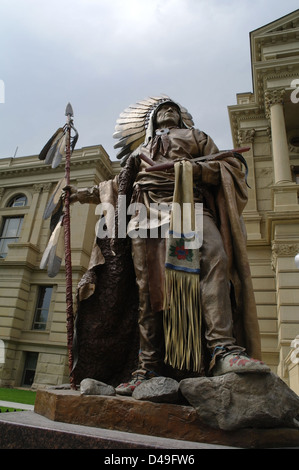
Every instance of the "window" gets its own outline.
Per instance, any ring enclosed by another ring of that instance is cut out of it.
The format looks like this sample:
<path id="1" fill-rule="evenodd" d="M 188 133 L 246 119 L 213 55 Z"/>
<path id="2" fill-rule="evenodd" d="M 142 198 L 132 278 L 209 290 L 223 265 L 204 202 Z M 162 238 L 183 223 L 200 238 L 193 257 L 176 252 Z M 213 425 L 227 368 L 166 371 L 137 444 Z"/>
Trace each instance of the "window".
<path id="1" fill-rule="evenodd" d="M 299 185 L 299 166 L 294 166 L 292 165 L 291 167 L 293 180 L 295 183 Z"/>
<path id="2" fill-rule="evenodd" d="M 293 166 L 291 167 L 292 169 L 293 180 L 299 187 L 299 167 L 297 166 Z M 299 189 L 298 191 L 298 198 L 297 196 L 298 203 L 299 205 Z"/>
<path id="3" fill-rule="evenodd" d="M 30 386 L 33 384 L 35 375 L 38 358 L 38 353 L 34 352 L 27 352 L 26 354 L 22 382 L 22 386 Z"/>
<path id="4" fill-rule="evenodd" d="M 298 146 L 299 148 L 299 136 L 297 135 L 296 135 L 290 139 L 290 145 L 297 148 Z"/>
<path id="5" fill-rule="evenodd" d="M 27 205 L 27 199 L 25 195 L 19 195 L 14 197 L 9 201 L 9 202 L 7 206 L 10 207 L 22 207 Z"/>
<path id="6" fill-rule="evenodd" d="M 46 330 L 46 328 L 48 317 L 50 306 L 52 291 L 52 286 L 40 286 L 38 291 L 38 295 L 37 302 L 34 315 L 34 319 L 32 329 L 37 330 Z"/>
<path id="7" fill-rule="evenodd" d="M 13 243 L 18 241 L 20 234 L 24 217 L 20 215 L 20 217 L 4 217 L 0 238 L 0 258 L 5 258 L 8 252 L 8 244 Z"/>

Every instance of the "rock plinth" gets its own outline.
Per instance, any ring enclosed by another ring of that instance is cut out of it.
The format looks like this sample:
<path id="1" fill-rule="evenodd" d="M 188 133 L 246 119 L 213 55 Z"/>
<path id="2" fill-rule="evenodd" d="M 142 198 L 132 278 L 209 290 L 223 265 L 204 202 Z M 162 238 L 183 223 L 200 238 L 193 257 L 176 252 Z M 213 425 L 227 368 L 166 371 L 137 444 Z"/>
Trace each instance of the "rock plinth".
<path id="1" fill-rule="evenodd" d="M 299 428 L 299 398 L 279 377 L 272 373 L 263 374 L 251 373 L 238 374 L 234 373 L 229 373 L 218 377 L 205 377 L 185 379 L 180 382 L 179 389 L 182 394 L 195 409 L 200 419 L 211 427 L 229 431 L 244 428 Z"/>

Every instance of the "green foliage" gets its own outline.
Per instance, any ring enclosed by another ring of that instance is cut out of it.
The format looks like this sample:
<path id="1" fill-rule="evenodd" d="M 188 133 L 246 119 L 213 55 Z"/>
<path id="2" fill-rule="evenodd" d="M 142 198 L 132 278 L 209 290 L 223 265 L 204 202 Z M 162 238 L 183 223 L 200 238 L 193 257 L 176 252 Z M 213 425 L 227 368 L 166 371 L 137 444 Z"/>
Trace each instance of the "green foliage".
<path id="1" fill-rule="evenodd" d="M 9 412 L 22 411 L 22 410 L 14 408 L 1 407 L 0 405 L 0 413 Z"/>
<path id="2" fill-rule="evenodd" d="M 7 401 L 27 404 L 34 405 L 35 400 L 36 392 L 28 390 L 24 390 L 9 388 L 0 388 L 0 401 Z"/>

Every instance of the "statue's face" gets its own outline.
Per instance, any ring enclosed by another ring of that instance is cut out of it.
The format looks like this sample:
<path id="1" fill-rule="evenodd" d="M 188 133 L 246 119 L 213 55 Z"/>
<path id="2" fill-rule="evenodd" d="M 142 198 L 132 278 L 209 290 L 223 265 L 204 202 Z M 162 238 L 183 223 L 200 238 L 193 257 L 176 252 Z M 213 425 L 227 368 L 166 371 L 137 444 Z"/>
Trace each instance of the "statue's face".
<path id="1" fill-rule="evenodd" d="M 176 106 L 171 104 L 172 103 L 165 103 L 167 104 L 161 106 L 158 111 L 156 115 L 156 128 L 160 128 L 172 126 L 179 126 L 180 120 L 180 114 Z"/>

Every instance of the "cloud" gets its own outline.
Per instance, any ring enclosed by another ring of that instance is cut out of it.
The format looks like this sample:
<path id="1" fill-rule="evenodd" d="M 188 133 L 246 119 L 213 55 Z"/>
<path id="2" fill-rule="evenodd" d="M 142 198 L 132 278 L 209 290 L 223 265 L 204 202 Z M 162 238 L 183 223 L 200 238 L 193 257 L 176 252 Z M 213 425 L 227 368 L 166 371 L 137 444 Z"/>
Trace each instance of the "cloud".
<path id="1" fill-rule="evenodd" d="M 5 83 L 5 103 L 0 103 L 0 157 L 12 156 L 18 145 L 18 156 L 38 153 L 52 132 L 65 121 L 64 110 L 68 100 L 72 103 L 75 114 L 75 123 L 80 135 L 78 146 L 102 144 L 114 160 L 116 153 L 112 136 L 118 114 L 130 104 L 153 94 L 166 93 L 189 109 L 198 127 L 211 134 L 220 148 L 231 147 L 231 137 L 228 119 L 227 106 L 235 103 L 236 92 L 252 91 L 249 42 L 249 32 L 295 10 L 297 6 L 295 1 L 289 0 L 287 6 L 278 0 L 61 0 L 46 2 L 38 0 L 1 0 L 0 15 L 3 20 L 0 33 L 0 79 Z"/>

